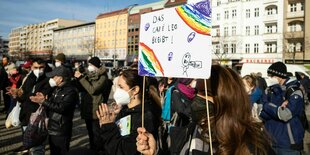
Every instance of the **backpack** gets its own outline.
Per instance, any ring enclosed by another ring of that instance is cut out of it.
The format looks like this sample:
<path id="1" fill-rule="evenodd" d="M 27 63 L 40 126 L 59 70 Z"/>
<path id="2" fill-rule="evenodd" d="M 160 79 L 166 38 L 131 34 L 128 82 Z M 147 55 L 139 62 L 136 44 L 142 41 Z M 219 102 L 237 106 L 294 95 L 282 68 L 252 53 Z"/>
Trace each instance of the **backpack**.
<path id="1" fill-rule="evenodd" d="M 159 137 L 158 142 L 159 150 L 157 150 L 163 154 L 179 154 L 182 148 L 187 141 L 191 133 L 189 129 L 192 125 L 191 119 L 189 117 L 182 113 L 174 112 L 171 117 L 171 108 L 172 100 L 171 102 L 172 93 L 180 93 L 179 91 L 172 86 L 166 92 L 165 99 L 163 107 L 162 114 L 163 123 L 159 130 Z"/>
<path id="2" fill-rule="evenodd" d="M 47 124 L 47 116 L 45 110 L 43 106 L 40 106 L 37 110 L 36 112 L 32 113 L 28 124 L 23 136 L 23 145 L 28 148 L 29 148 L 43 144 L 43 142 L 47 139 L 48 135 Z"/>
<path id="3" fill-rule="evenodd" d="M 300 116 L 299 117 L 300 120 L 302 124 L 304 129 L 306 130 L 309 129 L 309 126 L 307 118 L 305 111 L 305 104 L 303 99 L 303 110 Z M 293 85 L 289 87 L 286 90 L 285 94 L 285 98 L 288 99 L 295 91 L 300 90 L 302 93 L 302 89 L 301 91 L 300 87 Z"/>

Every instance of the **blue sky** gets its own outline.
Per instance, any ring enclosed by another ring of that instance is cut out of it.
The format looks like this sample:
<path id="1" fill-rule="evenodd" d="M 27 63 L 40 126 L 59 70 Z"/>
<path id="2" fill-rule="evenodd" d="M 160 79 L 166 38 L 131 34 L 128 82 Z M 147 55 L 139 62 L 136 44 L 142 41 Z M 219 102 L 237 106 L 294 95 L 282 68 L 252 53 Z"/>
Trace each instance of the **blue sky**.
<path id="1" fill-rule="evenodd" d="M 141 5 L 159 1 L 161 0 L 0 0 L 0 37 L 7 39 L 11 29 L 17 27 L 32 24 L 44 22 L 53 19 L 57 18 L 72 19 L 76 19 L 83 20 L 89 22 L 94 21 L 97 15 L 104 12 L 108 12 L 124 8 L 130 5 L 135 4 Z"/>

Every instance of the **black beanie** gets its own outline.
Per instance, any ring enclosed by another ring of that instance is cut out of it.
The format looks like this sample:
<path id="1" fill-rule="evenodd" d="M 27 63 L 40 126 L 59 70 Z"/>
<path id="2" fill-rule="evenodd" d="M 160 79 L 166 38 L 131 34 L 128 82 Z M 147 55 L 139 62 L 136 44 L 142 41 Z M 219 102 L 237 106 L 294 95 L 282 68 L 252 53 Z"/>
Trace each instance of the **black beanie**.
<path id="1" fill-rule="evenodd" d="M 278 62 L 274 63 L 268 68 L 267 73 L 272 76 L 277 76 L 284 79 L 288 77 L 287 72 L 287 68 L 285 64 L 281 62 Z"/>
<path id="2" fill-rule="evenodd" d="M 92 57 L 88 62 L 95 66 L 95 67 L 100 68 L 101 64 L 101 62 L 99 58 L 97 57 Z"/>

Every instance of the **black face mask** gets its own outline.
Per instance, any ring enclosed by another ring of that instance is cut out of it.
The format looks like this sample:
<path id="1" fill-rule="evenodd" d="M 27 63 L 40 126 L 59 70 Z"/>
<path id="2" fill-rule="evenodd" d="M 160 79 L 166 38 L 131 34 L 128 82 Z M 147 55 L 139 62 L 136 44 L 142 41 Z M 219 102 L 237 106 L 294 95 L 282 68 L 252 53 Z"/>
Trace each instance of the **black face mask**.
<path id="1" fill-rule="evenodd" d="M 205 99 L 201 98 L 197 98 L 196 96 L 193 101 L 191 107 L 192 114 L 192 118 L 194 122 L 198 122 L 203 119 L 207 118 L 207 112 Z M 213 116 L 214 114 L 214 103 L 210 101 L 208 101 L 209 113 L 210 113 L 209 116 Z"/>
<path id="2" fill-rule="evenodd" d="M 15 77 L 19 74 L 13 74 L 10 76 Z"/>

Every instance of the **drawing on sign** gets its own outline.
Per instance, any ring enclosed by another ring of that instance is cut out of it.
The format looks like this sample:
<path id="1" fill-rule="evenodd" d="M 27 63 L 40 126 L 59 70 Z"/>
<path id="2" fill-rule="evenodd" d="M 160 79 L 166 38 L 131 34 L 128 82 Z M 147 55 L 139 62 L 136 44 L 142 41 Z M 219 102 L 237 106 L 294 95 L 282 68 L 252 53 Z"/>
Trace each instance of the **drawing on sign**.
<path id="1" fill-rule="evenodd" d="M 140 61 L 139 62 L 139 74 L 143 74 L 151 76 L 164 76 L 164 71 L 160 63 L 152 49 L 148 47 L 148 46 L 141 42 L 140 43 L 141 55 L 139 57 Z"/>
<path id="2" fill-rule="evenodd" d="M 195 2 L 173 8 L 170 8 L 148 13 L 141 15 L 141 21 L 140 25 L 141 29 L 139 37 L 139 49 L 138 72 L 140 76 L 164 77 L 191 78 L 207 78 L 210 76 L 210 72 L 212 57 L 211 52 L 212 48 L 211 35 L 211 19 L 210 0 L 196 0 Z"/>
<path id="3" fill-rule="evenodd" d="M 168 61 L 171 61 L 173 57 L 173 52 L 170 52 L 168 55 Z"/>
<path id="4" fill-rule="evenodd" d="M 189 44 L 195 37 L 196 33 L 195 32 L 191 32 L 188 36 L 187 40 Z"/>
<path id="5" fill-rule="evenodd" d="M 145 32 L 146 31 L 149 29 L 150 25 L 151 24 L 147 23 L 144 28 L 145 28 Z"/>
<path id="6" fill-rule="evenodd" d="M 191 55 L 188 51 L 183 57 L 182 61 L 183 67 L 183 75 L 187 75 L 185 76 L 188 77 L 187 70 L 188 70 L 190 66 L 194 68 L 198 69 L 202 68 L 202 61 L 191 61 Z"/>
<path id="7" fill-rule="evenodd" d="M 202 1 L 194 4 L 190 4 L 177 7 L 176 10 L 177 13 L 186 24 L 198 33 L 204 35 L 210 36 L 211 34 L 211 19 L 210 17 L 211 13 L 210 2 L 208 1 Z"/>

